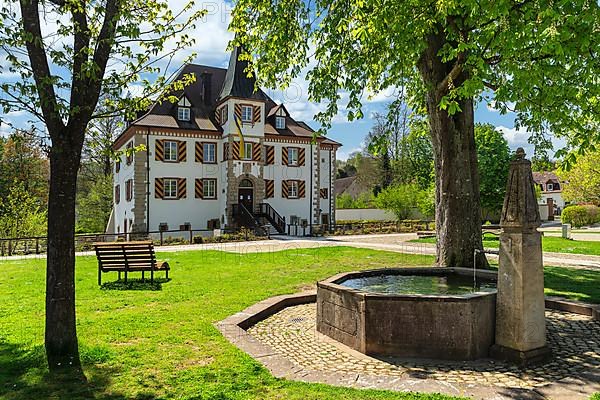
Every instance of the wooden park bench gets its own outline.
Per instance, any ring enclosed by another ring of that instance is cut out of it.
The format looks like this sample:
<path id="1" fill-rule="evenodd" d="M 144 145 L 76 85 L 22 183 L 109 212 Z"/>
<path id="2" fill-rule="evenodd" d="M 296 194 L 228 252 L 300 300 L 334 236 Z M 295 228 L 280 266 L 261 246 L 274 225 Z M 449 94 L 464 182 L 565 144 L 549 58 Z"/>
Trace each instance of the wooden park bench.
<path id="1" fill-rule="evenodd" d="M 124 272 L 124 281 L 127 282 L 129 272 L 142 272 L 142 279 L 144 279 L 144 273 L 149 270 L 151 282 L 154 282 L 154 273 L 157 271 L 165 271 L 167 280 L 170 268 L 167 262 L 157 261 L 155 255 L 153 244 L 149 241 L 141 241 L 137 242 L 112 242 L 94 243 L 95 250 L 98 262 L 98 284 L 101 285 L 101 274 L 104 272 L 118 272 L 119 281 L 121 278 L 121 272 Z"/>

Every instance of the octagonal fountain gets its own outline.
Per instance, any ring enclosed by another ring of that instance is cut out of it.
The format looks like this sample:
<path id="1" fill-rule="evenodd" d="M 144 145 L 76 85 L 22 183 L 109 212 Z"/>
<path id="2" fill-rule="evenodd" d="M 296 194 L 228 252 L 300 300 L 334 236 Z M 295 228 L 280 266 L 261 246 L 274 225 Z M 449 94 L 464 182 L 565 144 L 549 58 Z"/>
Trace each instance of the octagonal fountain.
<path id="1" fill-rule="evenodd" d="M 496 273 L 489 271 L 455 268 L 403 268 L 365 271 L 339 274 L 317 284 L 317 330 L 322 333 L 354 349 L 369 355 L 465 360 L 475 359 L 487 356 L 490 346 L 494 343 L 496 294 Z"/>
<path id="2" fill-rule="evenodd" d="M 464 268 L 412 268 L 384 269 L 341 274 L 317 283 L 317 330 L 354 349 L 369 355 L 468 360 L 491 356 L 523 366 L 545 360 L 551 354 L 546 342 L 543 268 L 540 233 L 537 229 L 541 224 L 530 163 L 525 157 L 523 149 L 519 147 L 510 166 L 508 183 L 500 222 L 501 228 L 498 273 Z"/>

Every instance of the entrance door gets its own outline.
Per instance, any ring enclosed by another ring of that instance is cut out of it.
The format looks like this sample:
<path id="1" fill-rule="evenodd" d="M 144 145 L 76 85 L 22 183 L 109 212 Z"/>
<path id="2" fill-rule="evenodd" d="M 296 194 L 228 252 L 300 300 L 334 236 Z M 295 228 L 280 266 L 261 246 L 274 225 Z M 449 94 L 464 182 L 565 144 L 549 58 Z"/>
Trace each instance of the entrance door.
<path id="1" fill-rule="evenodd" d="M 238 198 L 238 202 L 244 205 L 249 211 L 253 212 L 253 189 L 251 188 L 239 188 L 238 194 L 239 194 Z"/>
<path id="2" fill-rule="evenodd" d="M 253 205 L 253 186 L 251 180 L 244 179 L 240 184 L 238 191 L 238 203 L 243 204 L 250 212 L 254 212 Z"/>

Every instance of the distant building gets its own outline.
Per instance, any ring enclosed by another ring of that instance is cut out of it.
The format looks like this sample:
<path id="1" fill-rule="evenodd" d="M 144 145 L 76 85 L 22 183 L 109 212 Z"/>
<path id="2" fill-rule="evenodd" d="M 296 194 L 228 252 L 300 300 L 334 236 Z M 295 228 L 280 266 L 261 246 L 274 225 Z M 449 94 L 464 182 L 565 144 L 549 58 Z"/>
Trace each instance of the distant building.
<path id="1" fill-rule="evenodd" d="M 355 175 L 356 176 L 352 176 L 341 178 L 336 179 L 334 183 L 335 192 L 336 196 L 345 195 L 349 195 L 355 200 L 359 198 L 362 194 L 367 193 L 372 193 L 373 189 L 373 185 L 370 183 L 365 183 Z"/>
<path id="2" fill-rule="evenodd" d="M 554 172 L 544 171 L 546 172 L 533 172 L 533 178 L 535 183 L 541 190 L 542 197 L 540 200 L 540 204 L 548 204 L 548 200 L 551 199 L 555 207 L 554 215 L 559 215 L 562 210 L 565 206 L 565 202 L 562 197 L 562 183 Z"/>

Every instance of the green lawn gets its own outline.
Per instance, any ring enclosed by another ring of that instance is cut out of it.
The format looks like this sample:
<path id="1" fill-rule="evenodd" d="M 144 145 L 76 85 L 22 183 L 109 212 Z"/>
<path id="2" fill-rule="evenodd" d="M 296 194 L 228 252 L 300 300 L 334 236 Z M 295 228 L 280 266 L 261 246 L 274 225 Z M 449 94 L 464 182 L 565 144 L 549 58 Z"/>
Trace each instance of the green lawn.
<path id="1" fill-rule="evenodd" d="M 564 239 L 559 237 L 553 237 L 547 236 L 542 238 L 542 247 L 544 252 L 555 252 L 592 255 L 600 255 L 600 241 L 580 241 Z M 498 238 L 488 234 L 484 239 L 484 247 L 491 248 L 499 248 L 499 243 Z M 423 239 L 416 239 L 412 242 L 435 243 L 436 239 L 434 238 L 425 238 Z"/>
<path id="2" fill-rule="evenodd" d="M 274 379 L 263 367 L 224 339 L 212 324 L 272 295 L 295 292 L 311 286 L 318 280 L 342 271 L 392 266 L 431 265 L 434 257 L 339 247 L 326 247 L 318 249 L 289 250 L 283 252 L 241 255 L 212 251 L 196 251 L 158 254 L 172 265 L 172 280 L 153 287 L 136 284 L 128 290 L 113 283 L 100 290 L 96 283 L 96 260 L 92 257 L 80 257 L 77 261 L 77 293 L 78 329 L 83 361 L 89 381 L 87 385 L 65 385 L 47 380 L 43 351 L 45 261 L 27 260 L 0 263 L 3 272 L 0 276 L 0 398 L 10 400 L 53 398 L 60 399 L 94 398 L 101 399 L 209 399 L 213 400 L 262 399 L 301 400 L 356 399 L 448 399 L 444 396 L 376 391 L 362 391 Z M 547 293 L 600 303 L 600 289 L 591 283 L 600 279 L 600 273 L 551 267 L 545 269 Z M 117 274 L 104 274 L 105 281 L 114 281 Z"/>
<path id="3" fill-rule="evenodd" d="M 158 255 L 172 264 L 172 281 L 164 283 L 155 290 L 101 290 L 97 285 L 95 257 L 80 257 L 77 261 L 77 291 L 78 331 L 88 385 L 61 385 L 48 380 L 43 356 L 44 294 L 44 260 L 30 260 L 0 263 L 0 399 L 68 399 L 87 398 L 110 399 L 279 399 L 283 400 L 366 399 L 447 399 L 447 396 L 352 390 L 319 385 L 290 382 L 273 378 L 263 367 L 224 339 L 212 324 L 272 295 L 296 292 L 320 279 L 345 270 L 402 265 L 422 265 L 432 263 L 429 257 L 346 248 L 324 248 L 258 254 L 238 255 L 213 251 L 168 253 Z M 117 274 L 105 274 L 104 279 L 115 280 Z"/>

